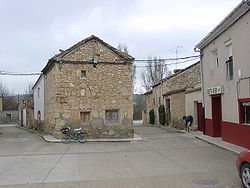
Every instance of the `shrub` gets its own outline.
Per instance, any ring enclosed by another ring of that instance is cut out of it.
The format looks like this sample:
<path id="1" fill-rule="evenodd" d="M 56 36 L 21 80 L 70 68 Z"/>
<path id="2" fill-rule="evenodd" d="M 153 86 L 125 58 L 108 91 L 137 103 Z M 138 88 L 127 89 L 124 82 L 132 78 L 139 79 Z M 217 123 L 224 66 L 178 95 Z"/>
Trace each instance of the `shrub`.
<path id="1" fill-rule="evenodd" d="M 158 109 L 159 115 L 159 121 L 161 125 L 165 125 L 166 123 L 165 109 L 164 105 L 160 105 Z"/>
<path id="2" fill-rule="evenodd" d="M 149 111 L 149 118 L 150 122 L 149 120 L 150 124 L 154 124 L 155 122 L 155 117 L 154 110 L 153 109 Z"/>

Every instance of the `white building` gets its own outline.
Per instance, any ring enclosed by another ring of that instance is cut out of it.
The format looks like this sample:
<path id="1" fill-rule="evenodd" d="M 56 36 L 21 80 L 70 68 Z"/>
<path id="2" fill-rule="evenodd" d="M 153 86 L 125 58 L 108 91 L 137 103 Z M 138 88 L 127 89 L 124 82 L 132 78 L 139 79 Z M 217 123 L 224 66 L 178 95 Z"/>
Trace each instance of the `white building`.
<path id="1" fill-rule="evenodd" d="M 223 141 L 226 141 L 250 149 L 250 68 L 250 53 L 249 49 L 250 39 L 250 1 L 243 1 L 215 28 L 200 42 L 195 47 L 200 50 L 201 58 L 202 75 L 203 97 L 205 112 L 205 134 L 214 137 L 221 137 Z"/>
<path id="2" fill-rule="evenodd" d="M 34 119 L 37 120 L 44 120 L 44 74 L 42 74 L 38 79 L 34 86 L 33 87 L 34 103 Z"/>

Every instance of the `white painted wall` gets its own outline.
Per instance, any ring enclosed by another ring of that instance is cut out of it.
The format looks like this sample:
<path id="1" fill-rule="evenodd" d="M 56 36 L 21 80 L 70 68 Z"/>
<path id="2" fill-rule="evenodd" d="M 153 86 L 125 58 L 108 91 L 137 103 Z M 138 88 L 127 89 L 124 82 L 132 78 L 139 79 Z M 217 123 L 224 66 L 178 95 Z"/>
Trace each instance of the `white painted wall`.
<path id="1" fill-rule="evenodd" d="M 239 117 L 237 97 L 237 91 L 236 86 L 238 81 L 240 77 L 245 77 L 250 76 L 250 55 L 249 51 L 250 37 L 250 11 L 245 16 L 240 19 L 211 43 L 203 49 L 203 55 L 201 59 L 203 66 L 204 89 L 206 93 L 206 89 L 217 86 L 222 85 L 224 86 L 224 93 L 221 98 L 222 100 L 222 117 L 223 121 L 238 123 L 239 121 Z M 234 77 L 231 81 L 226 80 L 226 60 L 225 43 L 230 39 L 232 43 L 233 63 L 233 67 Z M 249 85 L 249 81 L 241 81 L 240 85 L 239 98 L 250 98 Z M 211 96 L 205 93 L 205 118 L 212 118 L 211 107 Z M 216 68 L 211 67 L 210 56 L 211 52 L 216 48 L 218 53 L 219 66 Z"/>
<path id="2" fill-rule="evenodd" d="M 41 113 L 41 120 L 44 120 L 44 75 L 41 75 L 38 80 L 36 84 L 33 89 L 34 99 L 34 119 L 38 120 L 38 111 L 42 112 Z"/>
<path id="3" fill-rule="evenodd" d="M 197 118 L 197 102 L 202 102 L 202 95 L 201 90 L 196 90 L 198 91 L 195 91 L 188 93 L 185 94 L 185 101 L 186 115 L 190 115 L 193 116 L 194 119 L 192 127 L 197 128 L 197 123 L 198 125 Z"/>

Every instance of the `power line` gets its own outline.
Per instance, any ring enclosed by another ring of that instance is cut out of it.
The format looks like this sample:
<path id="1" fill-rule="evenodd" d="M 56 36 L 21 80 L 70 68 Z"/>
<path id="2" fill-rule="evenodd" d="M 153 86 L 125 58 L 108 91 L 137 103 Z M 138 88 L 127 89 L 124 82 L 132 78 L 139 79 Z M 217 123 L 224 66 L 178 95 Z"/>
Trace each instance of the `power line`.
<path id="1" fill-rule="evenodd" d="M 177 64 L 181 64 L 192 61 L 198 60 L 200 58 L 193 58 L 195 59 L 191 59 L 179 62 Z M 160 64 L 155 66 L 165 66 L 172 65 L 176 65 L 176 63 L 177 62 L 172 62 L 174 63 L 170 63 Z M 154 67 L 155 65 L 149 66 L 150 65 L 146 65 L 140 66 L 136 65 L 133 67 L 139 68 Z"/>
<path id="2" fill-rule="evenodd" d="M 168 58 L 150 59 L 135 59 L 134 62 L 137 63 L 157 62 L 159 62 L 164 63 L 156 66 L 161 66 L 176 65 L 176 60 L 186 60 L 184 61 L 179 61 L 177 64 L 182 64 L 187 62 L 194 61 L 200 58 L 200 55 L 195 55 L 197 56 L 189 56 L 177 58 Z M 0 75 L 13 76 L 34 76 L 43 74 L 41 72 L 25 73 L 21 73 L 5 71 L 0 71 Z M 133 65 L 133 67 L 139 68 L 143 68 L 152 67 L 155 65 L 150 66 L 148 65 L 137 66 L 139 65 Z M 166 63 L 164 62 L 170 62 L 168 61 L 172 61 L 171 63 Z M 114 63 L 113 61 L 112 63 Z"/>
<path id="3" fill-rule="evenodd" d="M 35 73 L 20 73 L 10 72 L 4 71 L 0 71 L 0 75 L 16 76 L 29 76 L 40 75 L 43 73 L 37 73 L 39 72 Z"/>
<path id="4" fill-rule="evenodd" d="M 191 58 L 199 58 L 200 56 L 201 55 L 197 55 L 193 56 L 189 56 L 177 58 L 161 58 L 157 59 L 159 58 L 155 59 L 136 59 L 133 61 L 138 62 L 143 62 L 156 61 L 154 60 L 159 61 L 170 61 L 183 60 Z"/>

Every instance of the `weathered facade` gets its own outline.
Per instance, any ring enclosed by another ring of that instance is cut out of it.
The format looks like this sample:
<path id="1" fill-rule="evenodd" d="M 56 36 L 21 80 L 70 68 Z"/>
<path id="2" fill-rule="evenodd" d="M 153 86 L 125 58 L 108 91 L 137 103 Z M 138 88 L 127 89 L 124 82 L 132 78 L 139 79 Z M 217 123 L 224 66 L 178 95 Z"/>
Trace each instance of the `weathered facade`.
<path id="1" fill-rule="evenodd" d="M 187 110 L 190 106 L 186 106 L 185 93 L 188 90 L 198 87 L 201 81 L 200 67 L 200 63 L 199 62 L 190 66 L 167 78 L 163 81 L 163 96 L 164 96 L 163 100 L 165 101 L 166 108 L 166 112 L 168 115 L 169 113 L 167 122 L 172 126 L 178 128 L 183 128 L 183 121 L 182 117 L 186 115 L 192 115 L 193 117 L 196 115 L 196 111 L 190 112 L 189 110 L 189 114 L 187 114 Z M 199 101 L 201 100 L 201 92 L 198 97 L 189 102 L 193 105 L 194 105 Z M 197 122 L 195 118 L 193 125 L 197 125 Z"/>
<path id="2" fill-rule="evenodd" d="M 200 84 L 201 80 L 200 71 L 200 63 L 198 62 L 180 71 L 173 75 L 162 80 L 157 84 L 152 87 L 152 91 L 146 93 L 147 105 L 147 114 L 152 109 L 154 109 L 156 118 L 155 121 L 156 124 L 159 124 L 158 108 L 161 104 L 165 106 L 166 119 L 166 125 L 170 125 L 170 126 L 182 129 L 183 127 L 183 121 L 182 117 L 186 115 L 191 115 L 196 118 L 194 118 L 194 125 L 193 129 L 197 127 L 197 108 L 195 107 L 202 99 L 200 89 L 201 91 Z M 186 99 L 190 100 L 192 101 L 187 102 Z"/>
<path id="3" fill-rule="evenodd" d="M 44 80 L 44 131 L 57 135 L 62 127 L 70 126 L 73 128 L 78 127 L 82 127 L 89 132 L 88 138 L 118 138 L 133 137 L 132 121 L 133 117 L 132 84 L 132 62 L 134 58 L 114 48 L 97 37 L 91 36 L 78 43 L 70 48 L 51 58 L 46 66 L 43 70 Z"/>
<path id="4" fill-rule="evenodd" d="M 0 124 L 18 124 L 19 120 L 18 111 L 16 110 L 10 110 L 6 111 L 1 111 L 0 114 Z"/>
<path id="5" fill-rule="evenodd" d="M 205 113 L 205 134 L 214 137 L 221 137 L 223 141 L 226 141 L 250 149 L 250 92 L 249 88 L 250 72 L 250 55 L 249 51 L 250 35 L 250 1 L 242 1 L 235 9 L 196 46 L 200 51 L 201 57 L 203 88 L 203 93 Z"/>
<path id="6" fill-rule="evenodd" d="M 37 128 L 35 127 L 34 114 L 34 101 L 32 96 L 30 96 L 20 101 L 19 106 L 19 123 L 21 126 L 32 127 Z"/>

